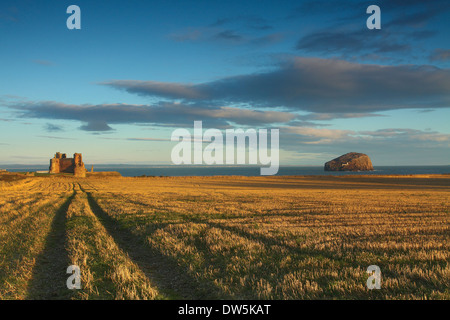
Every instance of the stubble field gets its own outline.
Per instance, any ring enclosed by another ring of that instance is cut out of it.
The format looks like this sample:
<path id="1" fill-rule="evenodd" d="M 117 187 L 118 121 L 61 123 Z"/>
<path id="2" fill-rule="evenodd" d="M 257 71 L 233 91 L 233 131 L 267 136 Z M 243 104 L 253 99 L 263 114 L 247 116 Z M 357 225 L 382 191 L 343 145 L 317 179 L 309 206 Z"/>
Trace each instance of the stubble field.
<path id="1" fill-rule="evenodd" d="M 450 250 L 449 215 L 450 175 L 431 175 L 427 176 L 334 176 L 286 177 L 205 177 L 149 178 L 94 177 L 76 179 L 72 177 L 30 177 L 15 181 L 0 181 L 0 299 L 450 299 Z M 66 286 L 68 265 L 78 265 L 81 271 L 81 290 L 69 290 Z M 381 289 L 368 290 L 366 284 L 370 264 L 381 268 Z"/>

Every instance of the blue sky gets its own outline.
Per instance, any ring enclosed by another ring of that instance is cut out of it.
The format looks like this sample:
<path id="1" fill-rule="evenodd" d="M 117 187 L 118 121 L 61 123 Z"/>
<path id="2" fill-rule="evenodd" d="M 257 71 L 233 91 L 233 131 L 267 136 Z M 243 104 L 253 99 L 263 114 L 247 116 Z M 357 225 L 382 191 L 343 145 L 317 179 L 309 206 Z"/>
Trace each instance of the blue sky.
<path id="1" fill-rule="evenodd" d="M 168 164 L 174 143 L 170 141 L 171 132 L 177 128 L 193 129 L 193 120 L 203 120 L 203 128 L 280 128 L 280 164 L 317 165 L 350 151 L 367 153 L 375 165 L 448 165 L 450 157 L 450 23 L 450 4 L 446 1 L 286 1 L 2 1 L 0 5 L 0 164 L 45 164 L 56 151 L 68 153 L 82 152 L 86 163 L 115 163 Z M 81 30 L 68 30 L 66 8 L 73 3 L 81 8 Z M 366 8 L 373 3 L 381 8 L 381 30 L 368 30 Z"/>

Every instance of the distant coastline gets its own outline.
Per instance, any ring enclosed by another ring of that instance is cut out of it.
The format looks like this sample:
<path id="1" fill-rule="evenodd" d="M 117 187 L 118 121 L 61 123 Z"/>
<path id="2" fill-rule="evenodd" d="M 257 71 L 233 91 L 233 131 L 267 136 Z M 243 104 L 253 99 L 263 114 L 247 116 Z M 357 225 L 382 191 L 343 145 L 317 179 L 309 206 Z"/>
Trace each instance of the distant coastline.
<path id="1" fill-rule="evenodd" d="M 259 166 L 209 166 L 205 165 L 199 166 L 152 165 L 94 165 L 94 172 L 115 171 L 126 177 L 141 176 L 213 176 L 217 175 L 222 176 L 234 175 L 243 176 L 259 176 Z M 395 175 L 428 174 L 450 174 L 450 165 L 422 166 L 375 166 L 373 171 L 347 172 L 329 172 L 324 171 L 323 166 L 302 166 L 287 165 L 281 166 L 277 175 L 279 176 L 286 175 L 288 176 L 299 175 Z M 0 169 L 6 169 L 12 172 L 27 172 L 47 170 L 49 166 L 39 165 L 0 165 Z M 92 165 L 88 164 L 85 166 L 89 167 Z"/>

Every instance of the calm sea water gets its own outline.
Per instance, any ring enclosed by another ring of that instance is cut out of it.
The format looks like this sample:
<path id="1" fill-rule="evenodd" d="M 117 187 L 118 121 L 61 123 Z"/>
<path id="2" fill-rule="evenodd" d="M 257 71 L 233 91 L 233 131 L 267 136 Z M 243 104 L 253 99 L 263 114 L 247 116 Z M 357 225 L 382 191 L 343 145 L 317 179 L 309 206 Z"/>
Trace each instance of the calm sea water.
<path id="1" fill-rule="evenodd" d="M 94 171 L 98 172 L 103 171 L 117 171 L 123 176 L 140 176 L 144 175 L 151 176 L 212 176 L 217 175 L 260 176 L 260 167 L 250 166 L 153 166 L 116 166 L 112 165 L 108 166 L 94 165 Z M 398 174 L 402 175 L 419 174 L 450 174 L 450 166 L 380 166 L 374 167 L 375 171 L 357 172 L 330 172 L 324 171 L 323 166 L 281 166 L 278 171 L 277 175 L 361 175 Z M 36 166 L 28 167 L 3 167 L 9 171 L 18 172 L 48 170 L 48 167 Z M 90 169 L 91 165 L 86 165 L 86 168 Z"/>

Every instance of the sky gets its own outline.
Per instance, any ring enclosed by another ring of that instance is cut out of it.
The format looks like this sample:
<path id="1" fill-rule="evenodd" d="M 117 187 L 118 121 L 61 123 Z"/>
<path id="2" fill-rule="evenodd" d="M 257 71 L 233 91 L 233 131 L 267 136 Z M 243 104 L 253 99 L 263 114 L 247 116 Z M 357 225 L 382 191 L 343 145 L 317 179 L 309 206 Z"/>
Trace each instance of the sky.
<path id="1" fill-rule="evenodd" d="M 203 121 L 203 128 L 232 129 L 279 129 L 280 165 L 319 165 L 348 152 L 367 153 L 375 166 L 404 165 L 450 165 L 450 2 L 446 0 L 329 1 L 325 0 L 305 1 L 201 1 L 113 1 L 1 1 L 0 9 L 0 164 L 47 164 L 56 151 L 71 154 L 81 152 L 87 164 L 170 164 L 174 142 L 170 141 L 172 132 L 178 128 L 193 129 L 194 121 Z M 381 9 L 381 29 L 368 29 L 366 8 L 375 4 Z M 78 5 L 81 11 L 81 29 L 68 29 L 66 23 L 71 14 L 66 12 L 69 5 Z"/>

